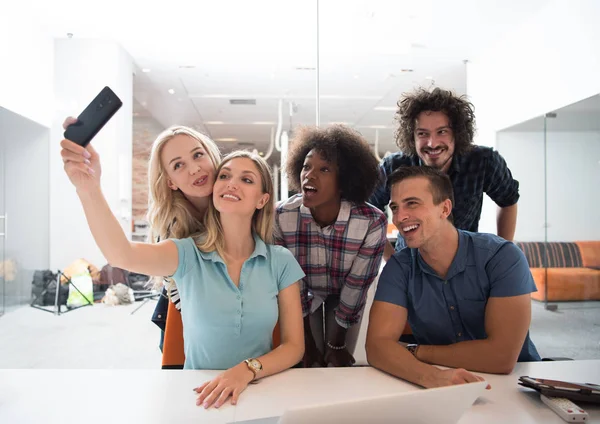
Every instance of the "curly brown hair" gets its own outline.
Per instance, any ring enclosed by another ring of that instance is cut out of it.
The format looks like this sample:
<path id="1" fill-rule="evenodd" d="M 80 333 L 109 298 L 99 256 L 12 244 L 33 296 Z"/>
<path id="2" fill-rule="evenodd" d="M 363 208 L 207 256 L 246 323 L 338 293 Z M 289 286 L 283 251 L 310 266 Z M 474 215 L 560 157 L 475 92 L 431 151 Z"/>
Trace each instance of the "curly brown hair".
<path id="1" fill-rule="evenodd" d="M 301 184 L 300 177 L 306 155 L 313 149 L 319 153 L 328 162 L 338 164 L 338 186 L 341 191 L 341 197 L 351 202 L 358 203 L 366 202 L 380 181 L 379 164 L 368 143 L 360 133 L 348 127 L 341 125 L 334 125 L 326 128 L 306 127 L 300 127 L 295 130 L 295 134 L 291 142 L 286 165 L 286 171 L 290 188 L 296 191 L 301 192 Z"/>
<path id="2" fill-rule="evenodd" d="M 467 100 L 466 96 L 456 96 L 453 92 L 436 87 L 434 90 L 430 91 L 420 88 L 411 93 L 405 93 L 397 103 L 398 109 L 395 115 L 395 119 L 399 125 L 395 133 L 395 141 L 399 148 L 405 155 L 417 156 L 415 144 L 415 126 L 418 115 L 424 111 L 430 111 L 443 112 L 448 116 L 453 133 L 455 145 L 455 155 L 462 155 L 472 148 L 475 129 L 474 105 Z"/>

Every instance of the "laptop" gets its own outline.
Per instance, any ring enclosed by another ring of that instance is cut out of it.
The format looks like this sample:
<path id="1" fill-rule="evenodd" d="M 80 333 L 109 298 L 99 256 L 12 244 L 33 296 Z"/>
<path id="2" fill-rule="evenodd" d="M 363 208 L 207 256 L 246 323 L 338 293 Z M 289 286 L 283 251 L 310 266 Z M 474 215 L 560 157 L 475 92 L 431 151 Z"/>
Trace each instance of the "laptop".
<path id="1" fill-rule="evenodd" d="M 327 404 L 321 404 L 288 409 L 279 417 L 269 417 L 235 422 L 246 424 L 328 424 L 336 422 L 347 424 L 405 423 L 418 424 L 425 423 L 448 424 L 455 424 L 465 412 L 486 389 L 487 382 L 472 383 L 431 389 L 424 389 L 381 396 L 357 399 Z"/>

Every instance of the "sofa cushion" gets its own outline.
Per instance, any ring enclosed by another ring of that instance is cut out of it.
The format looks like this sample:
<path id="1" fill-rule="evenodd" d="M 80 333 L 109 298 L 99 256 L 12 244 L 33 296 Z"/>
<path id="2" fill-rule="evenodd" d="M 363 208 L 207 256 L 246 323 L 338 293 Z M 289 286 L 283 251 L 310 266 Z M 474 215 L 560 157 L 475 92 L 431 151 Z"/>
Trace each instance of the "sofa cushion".
<path id="1" fill-rule="evenodd" d="M 542 268 L 546 267 L 553 268 L 577 268 L 583 266 L 582 256 L 578 244 L 573 242 L 517 242 L 516 244 L 524 253 L 528 261 L 530 268 Z"/>
<path id="2" fill-rule="evenodd" d="M 547 291 L 548 297 L 548 301 L 569 301 L 600 300 L 600 271 L 587 268 L 531 268 L 531 272 L 535 282 L 538 291 L 531 294 L 532 298 L 538 300 L 545 300 L 546 282 L 548 282 Z"/>
<path id="3" fill-rule="evenodd" d="M 600 241 L 580 241 L 576 243 L 579 248 L 582 258 L 583 266 L 596 269 L 600 269 Z"/>

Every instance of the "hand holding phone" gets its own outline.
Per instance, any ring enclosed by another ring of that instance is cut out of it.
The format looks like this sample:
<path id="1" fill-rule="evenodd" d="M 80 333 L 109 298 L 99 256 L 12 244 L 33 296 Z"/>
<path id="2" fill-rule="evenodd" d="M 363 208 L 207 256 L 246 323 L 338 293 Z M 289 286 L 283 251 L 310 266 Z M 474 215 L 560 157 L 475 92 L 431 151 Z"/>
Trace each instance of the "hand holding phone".
<path id="1" fill-rule="evenodd" d="M 101 91 L 84 110 L 78 117 L 76 122 L 68 126 L 64 134 L 65 138 L 74 142 L 83 147 L 87 146 L 93 138 L 122 106 L 122 102 L 114 92 L 106 85 Z"/>

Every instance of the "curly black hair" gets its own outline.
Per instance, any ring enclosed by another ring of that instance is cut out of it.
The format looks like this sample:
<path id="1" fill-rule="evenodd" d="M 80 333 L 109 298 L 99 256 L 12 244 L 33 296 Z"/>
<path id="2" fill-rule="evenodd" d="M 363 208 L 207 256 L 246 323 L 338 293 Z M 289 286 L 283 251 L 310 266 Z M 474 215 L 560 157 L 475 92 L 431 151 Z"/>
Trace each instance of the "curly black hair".
<path id="1" fill-rule="evenodd" d="M 297 191 L 301 191 L 301 184 L 300 177 L 306 155 L 314 149 L 328 162 L 338 164 L 338 185 L 341 191 L 342 198 L 355 203 L 363 203 L 367 201 L 377 185 L 380 181 L 379 164 L 368 143 L 360 133 L 348 127 L 341 125 L 334 125 L 326 128 L 302 127 L 297 128 L 291 142 L 286 165 L 286 171 L 290 188 Z"/>
<path id="2" fill-rule="evenodd" d="M 398 109 L 395 115 L 395 119 L 399 125 L 395 133 L 395 141 L 399 148 L 405 155 L 417 156 L 415 144 L 415 126 L 418 115 L 424 111 L 434 111 L 443 112 L 448 116 L 454 137 L 455 147 L 455 154 L 460 155 L 465 153 L 471 149 L 475 130 L 474 106 L 463 96 L 457 96 L 449 90 L 444 90 L 437 87 L 431 91 L 420 88 L 411 93 L 405 93 L 397 103 Z"/>

